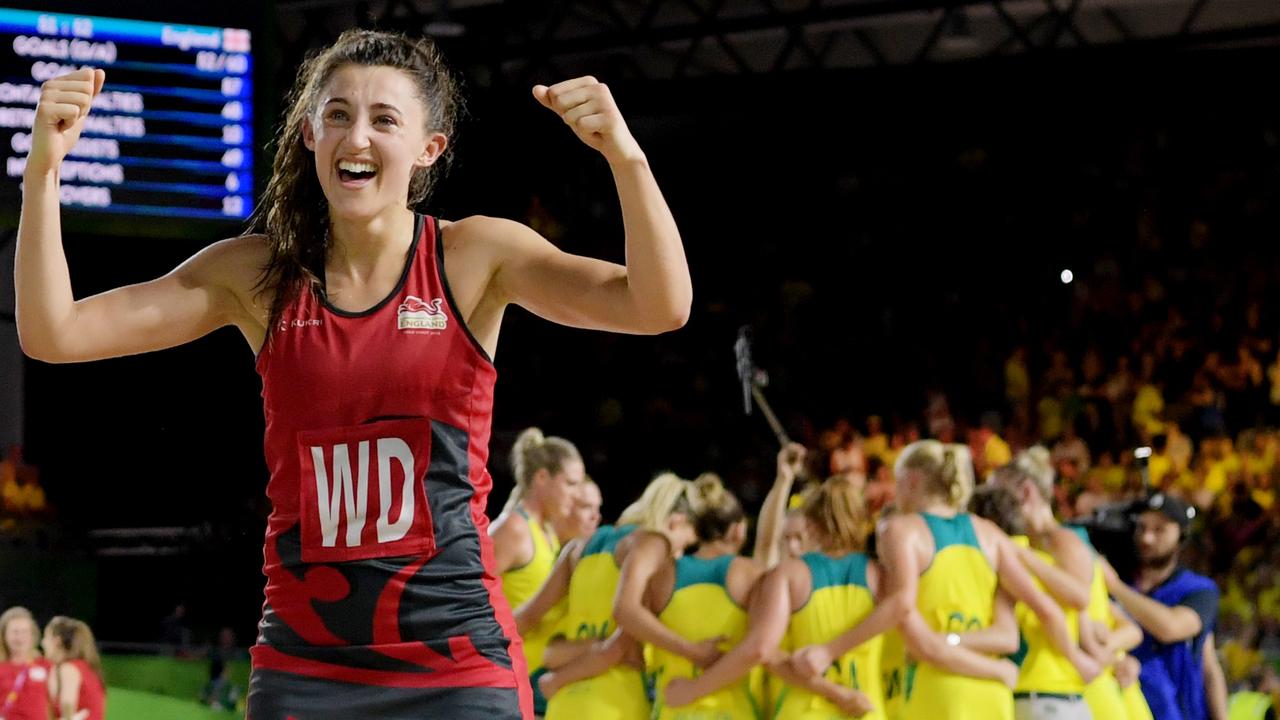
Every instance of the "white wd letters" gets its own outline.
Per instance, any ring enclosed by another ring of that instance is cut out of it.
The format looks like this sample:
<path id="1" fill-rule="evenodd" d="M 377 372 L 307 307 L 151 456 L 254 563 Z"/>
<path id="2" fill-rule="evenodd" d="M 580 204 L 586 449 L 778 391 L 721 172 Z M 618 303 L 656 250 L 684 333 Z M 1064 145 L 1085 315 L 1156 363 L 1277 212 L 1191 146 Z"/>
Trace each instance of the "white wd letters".
<path id="1" fill-rule="evenodd" d="M 411 527 L 414 515 L 414 457 L 408 444 L 399 438 L 382 438 L 377 441 L 379 465 L 379 489 L 382 500 L 380 505 L 381 510 L 377 524 L 378 543 L 392 542 L 402 539 Z M 399 461 L 404 471 L 404 483 L 399 517 L 394 524 L 390 522 L 391 482 L 391 463 L 393 459 Z"/>
<path id="2" fill-rule="evenodd" d="M 361 441 L 358 447 L 358 467 L 359 475 L 354 490 L 352 486 L 352 471 L 347 444 L 338 445 L 333 447 L 333 484 L 331 490 L 324 461 L 323 447 L 311 447 L 316 480 L 322 538 L 322 546 L 335 547 L 339 518 L 339 509 L 344 503 L 348 522 L 345 544 L 349 547 L 358 547 L 366 516 L 368 497 L 368 463 L 369 441 Z"/>
<path id="3" fill-rule="evenodd" d="M 336 547 L 339 526 L 343 509 L 346 517 L 345 547 L 361 546 L 361 536 L 365 525 L 369 498 L 370 440 L 358 442 L 356 473 L 353 486 L 353 475 L 348 444 L 332 445 L 333 473 L 328 472 L 323 447 L 310 446 L 315 474 L 322 547 Z M 376 525 L 378 543 L 392 542 L 405 538 L 412 525 L 415 511 L 414 486 L 414 458 L 410 445 L 398 438 L 381 438 L 376 441 L 378 469 L 379 515 Z M 398 462 L 404 473 L 399 514 L 394 524 L 390 519 L 392 500 L 392 461 Z"/>

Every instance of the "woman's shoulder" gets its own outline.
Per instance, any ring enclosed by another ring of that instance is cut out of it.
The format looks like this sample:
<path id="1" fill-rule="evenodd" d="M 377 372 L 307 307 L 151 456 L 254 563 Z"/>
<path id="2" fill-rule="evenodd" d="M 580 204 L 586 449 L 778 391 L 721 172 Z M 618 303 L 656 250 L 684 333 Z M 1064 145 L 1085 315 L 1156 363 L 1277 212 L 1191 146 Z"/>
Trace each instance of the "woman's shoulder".
<path id="1" fill-rule="evenodd" d="M 447 230 L 451 233 L 464 235 L 473 234 L 483 234 L 523 229 L 532 231 L 529 227 L 521 222 L 505 218 L 483 215 L 472 215 L 453 220 L 440 217 L 436 218 L 436 223 L 441 230 Z"/>
<path id="2" fill-rule="evenodd" d="M 785 578 L 789 580 L 807 578 L 811 575 L 810 564 L 813 558 L 817 557 L 817 553 L 807 553 L 798 557 L 789 557 L 781 560 L 777 566 L 770 570 L 769 574 Z"/>
<path id="3" fill-rule="evenodd" d="M 482 215 L 474 215 L 454 220 L 436 219 L 447 251 L 465 248 L 471 250 L 506 250 L 526 246 L 530 243 L 545 243 L 544 239 L 533 229 L 524 223 L 512 219 Z"/>
<path id="4" fill-rule="evenodd" d="M 1088 550 L 1088 546 L 1080 534 L 1071 528 L 1065 525 L 1060 525 L 1053 531 L 1053 537 L 1056 547 L 1063 549 Z"/>
<path id="5" fill-rule="evenodd" d="M 272 257 L 272 251 L 268 237 L 260 234 L 247 234 L 221 240 L 213 243 L 198 253 L 179 271 L 187 270 L 193 284 L 227 289 L 234 295 L 242 311 L 252 317 L 254 322 L 264 323 L 274 289 L 263 286 L 264 273 Z"/>
<path id="6" fill-rule="evenodd" d="M 728 571 L 731 573 L 738 573 L 756 575 L 762 574 L 767 568 L 761 563 L 751 557 L 739 555 L 730 556 Z"/>
<path id="7" fill-rule="evenodd" d="M 265 234 L 246 234 L 225 239 L 217 242 L 211 247 L 216 249 L 219 254 L 231 260 L 249 264 L 261 269 L 271 257 L 272 251 L 270 240 Z"/>
<path id="8" fill-rule="evenodd" d="M 884 524 L 880 530 L 881 536 L 896 536 L 900 538 L 905 536 L 918 534 L 927 531 L 928 527 L 922 515 L 918 513 L 897 513 L 884 520 Z"/>
<path id="9" fill-rule="evenodd" d="M 490 536 L 503 541 L 514 541 L 529 534 L 528 529 L 528 523 L 523 514 L 514 510 L 504 510 L 490 526 Z"/>
<path id="10" fill-rule="evenodd" d="M 670 540 L 664 533 L 644 527 L 637 527 L 619 540 L 620 545 L 624 543 L 629 547 L 658 548 L 665 547 L 669 548 L 671 544 Z"/>
<path id="11" fill-rule="evenodd" d="M 217 279 L 225 282 L 244 281 L 249 280 L 256 283 L 271 256 L 270 244 L 266 235 L 254 234 L 247 234 L 217 241 L 202 249 L 178 270 L 185 269 L 192 273 L 211 274 Z"/>
<path id="12" fill-rule="evenodd" d="M 207 255 L 219 257 L 255 257 L 265 259 L 270 256 L 271 250 L 268 236 L 264 234 L 252 233 L 229 237 L 213 242 L 199 252 L 196 256 Z"/>
<path id="13" fill-rule="evenodd" d="M 1002 552 L 1001 548 L 1007 546 L 1011 551 L 1014 547 L 1013 542 L 1010 537 L 993 522 L 984 518 L 970 514 L 969 516 L 979 548 L 986 557 L 989 563 L 998 568 L 1001 563 Z"/>
<path id="14" fill-rule="evenodd" d="M 615 556 L 620 562 L 630 557 L 645 557 L 673 559 L 675 554 L 670 539 L 663 533 L 645 528 L 637 528 L 618 540 L 615 550 Z"/>
<path id="15" fill-rule="evenodd" d="M 971 513 L 966 513 L 975 534 L 980 541 L 989 542 L 997 542 L 1003 539 L 1008 539 L 1008 534 L 1001 530 L 999 526 L 987 519 Z"/>

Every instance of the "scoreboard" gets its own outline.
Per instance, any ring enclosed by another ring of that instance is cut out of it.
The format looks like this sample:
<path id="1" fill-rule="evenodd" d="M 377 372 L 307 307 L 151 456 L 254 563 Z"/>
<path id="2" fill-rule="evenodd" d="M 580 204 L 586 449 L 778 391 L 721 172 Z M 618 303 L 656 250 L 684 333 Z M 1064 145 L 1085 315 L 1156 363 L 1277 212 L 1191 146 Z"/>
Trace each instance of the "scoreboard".
<path id="1" fill-rule="evenodd" d="M 95 100 L 81 136 L 61 166 L 61 203 L 65 210 L 105 219 L 104 215 L 127 216 L 138 220 L 163 218 L 244 221 L 253 210 L 253 59 L 249 30 L 0 8 L 0 145 L 7 182 L 1 183 L 0 202 L 16 211 L 20 200 L 20 184 L 31 144 L 31 130 L 42 82 L 85 66 L 101 68 L 107 73 L 103 90 Z"/>

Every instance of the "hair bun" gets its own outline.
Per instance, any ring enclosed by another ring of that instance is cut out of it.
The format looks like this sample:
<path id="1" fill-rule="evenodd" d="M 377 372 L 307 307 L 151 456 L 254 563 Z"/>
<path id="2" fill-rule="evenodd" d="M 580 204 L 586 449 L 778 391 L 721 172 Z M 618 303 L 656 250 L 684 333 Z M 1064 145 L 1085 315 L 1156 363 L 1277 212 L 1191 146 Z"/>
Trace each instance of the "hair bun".
<path id="1" fill-rule="evenodd" d="M 697 504 L 704 508 L 709 507 L 716 507 L 723 503 L 726 491 L 722 480 L 718 474 L 711 472 L 704 472 L 693 481 L 692 491 Z"/>
<path id="2" fill-rule="evenodd" d="M 526 452 L 545 443 L 546 439 L 542 431 L 537 427 L 529 427 L 520 433 L 515 443 L 514 447 L 520 452 Z"/>
<path id="3" fill-rule="evenodd" d="M 1041 445 L 1037 445 L 1024 450 L 1021 454 L 1021 460 L 1032 466 L 1027 469 L 1037 469 L 1041 471 L 1052 471 L 1051 453 L 1047 448 Z"/>

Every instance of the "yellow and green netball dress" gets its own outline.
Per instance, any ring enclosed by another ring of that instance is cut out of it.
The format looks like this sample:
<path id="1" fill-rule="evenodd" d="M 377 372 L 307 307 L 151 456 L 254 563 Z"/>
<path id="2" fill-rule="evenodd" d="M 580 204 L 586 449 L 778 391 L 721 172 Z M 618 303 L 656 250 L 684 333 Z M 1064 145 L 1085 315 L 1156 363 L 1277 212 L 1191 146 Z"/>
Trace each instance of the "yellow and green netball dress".
<path id="1" fill-rule="evenodd" d="M 874 597 L 867 584 L 867 555 L 854 552 L 835 559 L 820 553 L 808 553 L 802 559 L 812 575 L 812 591 L 807 602 L 792 614 L 784 643 L 791 650 L 832 640 L 861 622 L 874 609 Z M 875 709 L 861 718 L 865 720 L 885 720 L 880 662 L 883 642 L 882 636 L 877 636 L 835 660 L 824 676 L 834 683 L 859 690 L 869 698 Z M 776 720 L 834 720 L 847 717 L 825 698 L 795 687 L 785 686 L 777 700 Z"/>
<path id="2" fill-rule="evenodd" d="M 988 627 L 993 620 L 997 575 L 980 547 L 970 516 L 962 513 L 950 519 L 920 512 L 933 537 L 936 549 L 932 562 L 919 579 L 917 607 L 926 622 L 934 631 L 942 633 L 961 633 Z M 905 701 L 901 717 L 924 720 L 1010 720 L 1014 717 L 1012 692 L 1001 682 L 954 674 L 922 662 L 908 665 Z"/>
<path id="3" fill-rule="evenodd" d="M 1015 615 L 1022 638 L 1022 647 L 1017 659 L 1019 666 L 1019 679 L 1014 691 L 1015 698 L 1032 693 L 1047 697 L 1058 696 L 1080 700 L 1084 693 L 1085 683 L 1069 659 L 1054 647 L 1038 615 L 1022 602 L 1018 602 L 1015 607 Z M 1060 605 L 1073 644 L 1079 642 L 1079 611 Z M 1036 549 L 1032 549 L 1036 556 L 1048 565 L 1057 565 L 1054 557 L 1049 553 Z M 1033 576 L 1033 580 L 1040 591 L 1048 593 L 1042 582 Z M 1030 547 L 1025 537 L 1017 537 L 1016 541 L 1024 547 Z"/>
<path id="4" fill-rule="evenodd" d="M 905 697 L 906 655 L 905 644 L 898 630 L 894 629 L 884 633 L 881 656 L 881 667 L 882 687 L 884 695 L 884 712 L 886 720 L 899 720 L 903 719 L 902 708 Z"/>
<path id="5" fill-rule="evenodd" d="M 727 637 L 726 645 L 731 647 L 741 641 L 746 632 L 747 614 L 731 598 L 727 589 L 727 575 L 735 556 L 727 555 L 709 560 L 688 556 L 680 557 L 676 563 L 674 590 L 668 603 L 658 616 L 663 624 L 684 638 L 697 642 L 720 636 Z M 663 701 L 665 685 L 675 678 L 693 678 L 696 667 L 686 658 L 653 645 L 650 656 L 657 689 L 656 719 L 667 720 L 751 720 L 760 716 L 751 696 L 748 677 L 718 692 L 705 696 L 694 703 L 680 708 L 667 708 Z"/>
<path id="6" fill-rule="evenodd" d="M 781 679 L 774 675 L 764 671 L 761 680 L 760 692 L 758 696 L 761 700 L 762 716 L 768 720 L 773 720 L 776 716 L 780 701 L 786 686 Z M 780 645 L 785 649 L 785 639 Z"/>
<path id="7" fill-rule="evenodd" d="M 608 638 L 617 629 L 612 608 L 620 574 L 614 555 L 618 543 L 636 529 L 630 525 L 618 527 L 605 525 L 598 529 L 588 541 L 571 578 L 568 595 L 568 610 L 562 626 L 569 638 L 579 640 L 596 640 Z M 650 708 L 641 671 L 628 666 L 614 666 L 601 675 L 566 686 L 548 700 L 546 716 L 547 720 L 649 720 Z"/>
<path id="8" fill-rule="evenodd" d="M 1154 720 L 1153 714 L 1141 690 L 1140 682 L 1136 681 L 1120 691 L 1128 714 L 1128 720 Z"/>
<path id="9" fill-rule="evenodd" d="M 1128 720 L 1129 714 L 1125 706 L 1121 691 L 1112 669 L 1109 665 L 1102 674 L 1085 686 L 1084 696 L 1094 720 Z M 1086 531 L 1082 527 L 1068 526 L 1083 540 L 1093 556 L 1093 574 L 1091 579 L 1089 602 L 1085 612 L 1087 617 L 1109 629 L 1114 628 L 1115 623 L 1101 562 L 1092 546 Z"/>
<path id="10" fill-rule="evenodd" d="M 520 509 L 519 513 L 527 522 L 534 549 L 533 557 L 525 565 L 502 573 L 502 587 L 504 596 L 513 610 L 521 606 L 535 595 L 551 573 L 560 549 L 556 536 L 546 533 L 540 524 L 532 521 L 524 510 Z M 557 629 L 559 617 L 554 609 L 542 619 L 537 626 L 522 634 L 525 656 L 532 682 L 535 702 L 535 713 L 544 713 L 546 701 L 538 689 L 537 679 L 544 673 L 543 656 L 548 640 Z"/>

